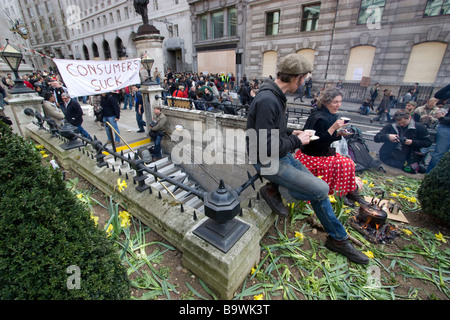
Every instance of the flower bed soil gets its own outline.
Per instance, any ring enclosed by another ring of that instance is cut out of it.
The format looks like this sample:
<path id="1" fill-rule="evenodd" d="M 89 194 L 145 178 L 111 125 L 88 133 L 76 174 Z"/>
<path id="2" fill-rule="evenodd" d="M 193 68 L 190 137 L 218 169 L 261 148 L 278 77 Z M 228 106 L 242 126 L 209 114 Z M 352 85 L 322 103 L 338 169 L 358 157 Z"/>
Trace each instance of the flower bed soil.
<path id="1" fill-rule="evenodd" d="M 208 299 L 213 298 L 204 288 L 200 283 L 199 279 L 182 265 L 182 253 L 177 250 L 170 250 L 165 252 L 162 262 L 154 265 L 155 269 L 165 268 L 169 282 L 175 286 L 178 294 L 171 292 L 171 299 L 179 300 L 184 299 L 201 299 L 190 289 L 192 288 L 200 295 Z M 422 281 L 416 278 L 406 278 L 396 273 L 396 277 L 392 281 L 399 285 L 395 288 L 395 293 L 401 296 L 406 296 L 411 292 L 411 288 L 419 288 L 416 292 L 416 299 L 430 299 L 430 294 L 437 299 L 448 300 L 445 294 L 437 289 L 435 284 L 428 281 Z M 419 212 L 408 213 L 409 226 L 426 229 L 436 233 L 441 232 L 445 237 L 450 236 L 450 229 L 448 225 L 444 225 L 432 217 Z M 407 238 L 399 237 L 394 240 L 392 244 L 383 245 L 383 250 L 389 252 L 396 253 L 404 247 L 413 244 Z M 277 234 L 275 227 L 282 230 L 284 223 L 282 220 L 277 220 L 277 224 L 271 228 L 262 240 L 263 244 L 268 245 L 276 243 Z M 90 190 L 96 189 L 84 179 L 71 171 L 67 171 L 65 180 L 79 178 L 77 189 Z M 99 217 L 98 225 L 102 229 L 109 219 L 109 215 L 108 210 L 98 205 L 94 207 L 95 215 Z M 323 244 L 325 242 L 326 234 L 313 228 L 308 225 L 304 235 L 319 241 Z M 154 241 L 170 244 L 152 230 L 146 234 L 146 243 Z M 300 220 L 288 228 L 288 233 L 290 237 L 294 237 L 295 231 L 300 229 L 304 223 L 308 223 L 304 220 Z M 134 298 L 139 299 L 145 297 L 146 290 L 132 288 L 131 294 Z M 106 204 L 106 196 L 97 190 L 91 196 L 101 203 Z M 427 265 L 434 268 L 426 259 L 419 255 L 415 255 L 414 261 L 421 265 Z M 257 277 L 247 277 L 246 289 L 247 288 L 258 283 Z M 154 245 L 147 247 L 146 251 L 148 255 L 155 249 Z M 292 265 L 292 262 L 285 258 L 279 262 L 288 265 Z M 306 251 L 310 248 L 307 240 L 302 247 Z M 282 294 L 270 297 L 273 299 L 283 299 Z M 293 276 L 299 277 L 298 271 L 292 268 Z M 265 257 L 267 253 L 263 249 L 261 252 L 261 260 Z M 158 299 L 167 299 L 167 296 L 159 296 Z M 441 244 L 449 250 L 449 244 Z M 297 299 L 305 299 L 300 293 Z M 136 272 L 129 277 L 134 280 Z M 243 299 L 253 299 L 253 296 L 248 296 Z M 388 261 L 382 265 L 389 265 Z M 242 285 L 238 292 L 242 290 Z"/>

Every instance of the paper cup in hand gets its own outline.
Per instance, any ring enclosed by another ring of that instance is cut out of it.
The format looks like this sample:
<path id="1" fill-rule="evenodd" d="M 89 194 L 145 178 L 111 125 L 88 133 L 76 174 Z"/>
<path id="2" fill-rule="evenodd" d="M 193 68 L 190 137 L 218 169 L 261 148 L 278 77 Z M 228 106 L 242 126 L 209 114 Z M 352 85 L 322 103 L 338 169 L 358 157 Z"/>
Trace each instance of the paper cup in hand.
<path id="1" fill-rule="evenodd" d="M 316 131 L 314 130 L 308 129 L 303 131 L 306 132 L 310 137 L 314 136 Z"/>
<path id="2" fill-rule="evenodd" d="M 339 119 L 344 120 L 345 125 L 346 124 L 349 123 L 351 119 L 347 117 L 342 117 Z"/>

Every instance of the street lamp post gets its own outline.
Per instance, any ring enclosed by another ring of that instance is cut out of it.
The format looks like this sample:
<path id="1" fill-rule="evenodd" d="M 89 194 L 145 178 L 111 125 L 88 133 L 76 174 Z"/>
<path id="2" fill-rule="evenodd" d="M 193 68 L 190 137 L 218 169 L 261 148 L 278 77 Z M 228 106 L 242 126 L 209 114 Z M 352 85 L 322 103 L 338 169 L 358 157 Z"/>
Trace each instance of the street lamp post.
<path id="1" fill-rule="evenodd" d="M 158 84 L 156 82 L 152 80 L 151 73 L 151 69 L 154 63 L 154 59 L 148 56 L 147 52 L 146 51 L 141 59 L 141 62 L 145 69 L 147 70 L 148 74 L 148 79 L 142 84 L 149 85 L 154 85 Z"/>
<path id="2" fill-rule="evenodd" d="M 21 63 L 23 55 L 13 47 L 9 44 L 9 40 L 6 38 L 7 43 L 0 49 L 0 55 L 2 59 L 6 62 L 13 72 L 15 76 L 15 81 L 14 79 L 15 84 L 13 88 L 11 89 L 10 93 L 13 94 L 31 93 L 35 91 L 27 87 L 26 87 L 22 79 L 20 79 L 18 72 L 19 67 Z"/>

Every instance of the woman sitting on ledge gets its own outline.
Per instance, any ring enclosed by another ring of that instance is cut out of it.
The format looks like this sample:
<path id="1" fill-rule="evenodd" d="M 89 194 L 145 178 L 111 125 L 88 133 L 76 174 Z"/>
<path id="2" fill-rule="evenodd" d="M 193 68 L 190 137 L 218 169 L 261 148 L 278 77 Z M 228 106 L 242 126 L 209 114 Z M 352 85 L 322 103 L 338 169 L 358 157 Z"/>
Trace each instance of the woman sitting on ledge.
<path id="1" fill-rule="evenodd" d="M 329 186 L 329 195 L 335 192 L 340 196 L 346 195 L 348 199 L 362 203 L 366 201 L 358 194 L 357 189 L 355 169 L 355 165 L 352 159 L 343 156 L 338 153 L 331 146 L 332 143 L 341 139 L 347 132 L 341 129 L 346 126 L 345 120 L 338 119 L 337 113 L 341 105 L 343 94 L 338 88 L 331 88 L 323 91 L 319 97 L 317 103 L 317 110 L 312 113 L 305 123 L 303 130 L 315 130 L 315 135 L 319 138 L 311 142 L 296 153 L 295 158 L 299 160 L 311 173 L 325 181 Z"/>

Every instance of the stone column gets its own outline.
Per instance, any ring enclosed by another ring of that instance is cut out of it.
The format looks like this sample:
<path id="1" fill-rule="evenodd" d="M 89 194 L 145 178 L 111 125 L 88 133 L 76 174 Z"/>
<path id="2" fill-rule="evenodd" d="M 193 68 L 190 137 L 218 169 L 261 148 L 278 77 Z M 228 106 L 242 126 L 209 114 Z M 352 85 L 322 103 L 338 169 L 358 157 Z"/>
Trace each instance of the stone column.
<path id="1" fill-rule="evenodd" d="M 141 86 L 140 90 L 143 96 L 144 110 L 145 120 L 148 126 L 154 116 L 153 110 L 154 106 L 158 105 L 161 106 L 162 104 L 162 87 L 156 84 L 157 83 L 147 85 L 144 82 Z M 158 96 L 158 99 L 155 97 Z"/>
<path id="2" fill-rule="evenodd" d="M 43 98 L 38 95 L 37 93 L 33 92 L 34 93 L 11 94 L 4 100 L 9 104 L 4 106 L 5 108 L 5 114 L 10 118 L 13 123 L 13 130 L 20 135 L 27 139 L 25 127 L 33 121 L 37 121 L 35 117 L 25 115 L 24 110 L 28 108 L 38 112 L 43 116 L 44 116 L 42 105 Z"/>
<path id="3" fill-rule="evenodd" d="M 155 60 L 152 68 L 151 73 L 153 73 L 154 69 L 157 68 L 164 74 L 164 58 L 162 46 L 164 38 L 163 36 L 160 36 L 159 31 L 153 26 L 147 25 L 147 28 L 140 28 L 136 36 L 133 40 L 135 44 L 137 53 L 137 57 L 142 57 L 146 51 L 147 55 L 151 58 Z M 146 69 L 143 75 L 147 73 Z"/>

